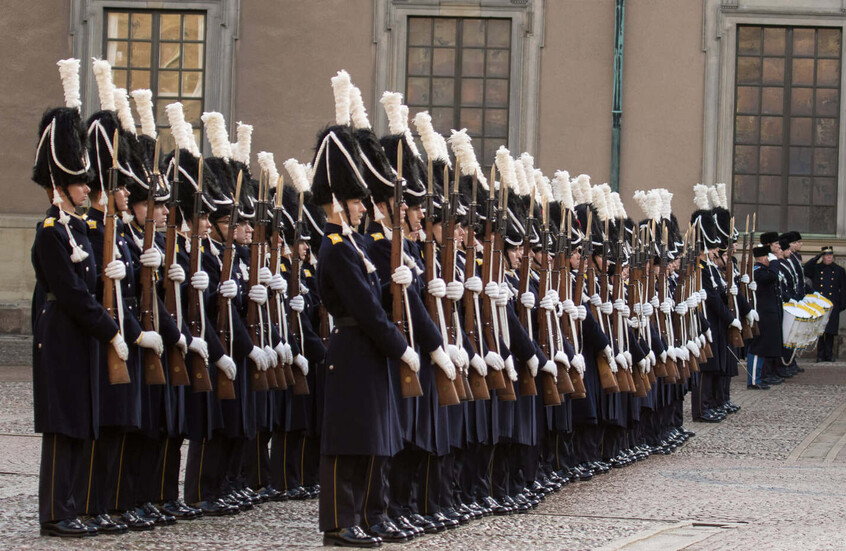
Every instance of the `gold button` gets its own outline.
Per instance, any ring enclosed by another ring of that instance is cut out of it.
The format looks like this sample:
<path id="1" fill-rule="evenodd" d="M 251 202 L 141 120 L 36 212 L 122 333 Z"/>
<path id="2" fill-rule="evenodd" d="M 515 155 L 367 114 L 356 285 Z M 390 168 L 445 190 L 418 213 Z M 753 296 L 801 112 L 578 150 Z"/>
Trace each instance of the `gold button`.
<path id="1" fill-rule="evenodd" d="M 38 343 L 38 348 L 41 349 L 42 347 L 42 343 Z"/>
<path id="2" fill-rule="evenodd" d="M 334 370 L 334 365 L 329 365 L 328 369 L 331 371 Z"/>
<path id="3" fill-rule="evenodd" d="M 337 334 L 339 331 L 338 327 L 337 329 L 336 327 L 333 331 L 333 333 Z"/>

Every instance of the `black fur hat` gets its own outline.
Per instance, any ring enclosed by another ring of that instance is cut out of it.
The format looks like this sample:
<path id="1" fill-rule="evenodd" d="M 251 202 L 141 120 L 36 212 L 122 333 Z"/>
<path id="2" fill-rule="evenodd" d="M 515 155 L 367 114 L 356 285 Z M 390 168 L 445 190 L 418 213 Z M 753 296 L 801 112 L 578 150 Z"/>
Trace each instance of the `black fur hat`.
<path id="1" fill-rule="evenodd" d="M 374 203 L 388 202 L 394 197 L 394 186 L 396 182 L 396 176 L 381 144 L 371 129 L 367 128 L 361 128 L 354 131 L 354 135 L 359 146 L 362 163 L 362 174 L 371 193 L 371 198 Z"/>
<path id="2" fill-rule="evenodd" d="M 177 219 L 190 222 L 191 214 L 193 210 L 195 193 L 197 189 L 197 180 L 199 173 L 199 164 L 202 160 L 192 155 L 188 150 L 182 149 L 180 153 L 179 166 L 179 181 L 175 198 L 180 206 Z M 218 189 L 217 180 L 213 174 L 204 167 L 203 174 L 203 192 L 200 207 L 201 214 L 210 214 L 218 209 L 218 202 L 222 197 L 222 192 Z M 175 172 L 174 153 L 172 152 L 165 157 L 163 162 L 166 169 L 165 174 L 173 190 L 173 185 Z"/>
<path id="3" fill-rule="evenodd" d="M 421 160 L 414 153 L 409 145 L 405 134 L 394 134 L 381 137 L 380 142 L 389 162 L 397 171 L 398 150 L 402 146 L 403 154 L 403 160 L 402 175 L 405 181 L 403 192 L 404 200 L 408 206 L 416 206 L 423 203 L 427 189 L 427 170 L 423 165 Z M 441 165 L 439 173 L 443 174 L 443 165 Z M 433 165 L 433 171 L 437 171 Z"/>
<path id="4" fill-rule="evenodd" d="M 311 240 L 311 245 L 317 252 L 322 241 L 323 231 L 327 218 L 324 210 L 314 203 L 312 193 L 308 191 L 304 197 L 304 205 L 303 218 L 307 223 L 309 234 L 317 237 Z"/>
<path id="5" fill-rule="evenodd" d="M 142 169 L 144 165 L 143 157 L 139 157 L 139 149 L 134 149 L 131 140 L 136 139 L 132 135 L 122 130 L 117 116 L 114 111 L 103 110 L 96 113 L 89 118 L 87 122 L 89 147 L 92 154 L 91 162 L 93 175 L 90 185 L 92 192 L 103 191 L 109 182 L 109 170 L 113 165 L 113 137 L 116 130 L 119 134 L 118 143 L 118 163 L 119 167 L 118 182 L 118 188 L 128 186 L 130 181 L 134 181 L 143 188 L 147 185 L 145 176 Z"/>
<path id="6" fill-rule="evenodd" d="M 763 245 L 769 245 L 778 241 L 780 235 L 776 232 L 765 232 L 760 235 L 760 243 Z"/>
<path id="7" fill-rule="evenodd" d="M 706 249 L 718 248 L 721 244 L 719 233 L 713 211 L 711 210 L 700 209 L 693 212 L 691 216 L 691 224 L 700 226 L 702 239 L 704 245 Z"/>
<path id="8" fill-rule="evenodd" d="M 291 186 L 284 186 L 282 202 L 284 211 L 283 214 L 283 231 L 286 242 L 292 246 L 294 245 L 296 224 L 298 215 L 299 201 L 299 193 Z M 306 205 L 304 199 L 303 212 L 303 222 L 300 235 L 300 241 L 311 241 L 311 233 L 306 212 Z"/>
<path id="9" fill-rule="evenodd" d="M 88 183 L 93 176 L 91 171 L 87 148 L 86 128 L 83 124 L 79 110 L 75 108 L 61 107 L 48 110 L 43 115 L 38 128 L 38 144 L 32 174 L 32 180 L 42 187 L 49 189 L 54 185 L 65 190 L 69 184 Z"/>
<path id="10" fill-rule="evenodd" d="M 333 196 L 341 202 L 352 199 L 361 199 L 369 196 L 369 191 L 362 179 L 362 165 L 356 141 L 349 126 L 345 125 L 335 125 L 326 128 L 319 133 L 315 150 L 315 156 L 312 163 L 314 170 L 314 176 L 312 186 L 314 203 L 320 206 L 333 203 Z"/>

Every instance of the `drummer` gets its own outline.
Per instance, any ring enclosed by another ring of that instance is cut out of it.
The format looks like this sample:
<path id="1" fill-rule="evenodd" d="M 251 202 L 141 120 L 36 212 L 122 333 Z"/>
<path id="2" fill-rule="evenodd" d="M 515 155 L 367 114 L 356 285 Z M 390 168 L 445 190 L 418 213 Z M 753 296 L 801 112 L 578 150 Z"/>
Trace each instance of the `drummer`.
<path id="1" fill-rule="evenodd" d="M 783 312 L 778 270 L 778 262 L 770 262 L 776 258 L 769 245 L 762 245 L 752 248 L 755 259 L 753 275 L 757 288 L 757 309 L 760 315 L 759 323 L 760 329 L 759 335 L 751 340 L 747 348 L 747 389 L 766 390 L 770 388 L 770 384 L 779 384 L 782 380 L 774 377 L 776 367 L 781 363 L 782 343 L 782 322 Z"/>

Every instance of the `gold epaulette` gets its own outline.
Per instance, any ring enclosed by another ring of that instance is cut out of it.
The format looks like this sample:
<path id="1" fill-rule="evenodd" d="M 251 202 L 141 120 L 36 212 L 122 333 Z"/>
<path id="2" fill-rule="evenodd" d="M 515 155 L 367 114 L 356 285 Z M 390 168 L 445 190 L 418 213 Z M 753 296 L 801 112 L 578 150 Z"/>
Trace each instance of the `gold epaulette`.
<path id="1" fill-rule="evenodd" d="M 337 233 L 333 233 L 326 236 L 329 238 L 333 245 L 337 245 L 343 241 L 343 238 Z"/>

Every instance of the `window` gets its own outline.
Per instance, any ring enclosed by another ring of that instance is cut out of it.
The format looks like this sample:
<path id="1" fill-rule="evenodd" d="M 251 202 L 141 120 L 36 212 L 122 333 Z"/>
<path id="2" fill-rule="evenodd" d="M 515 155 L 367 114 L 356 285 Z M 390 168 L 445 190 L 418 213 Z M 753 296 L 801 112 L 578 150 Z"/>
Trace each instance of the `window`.
<path id="1" fill-rule="evenodd" d="M 408 17 L 406 64 L 406 99 L 412 119 L 417 112 L 428 111 L 432 115 L 434 129 L 448 138 L 451 129 L 467 128 L 469 135 L 474 138 L 474 148 L 482 166 L 493 162 L 497 148 L 508 143 L 511 60 L 511 19 L 481 18 Z"/>
<path id="2" fill-rule="evenodd" d="M 759 230 L 794 231 L 832 235 L 837 231 L 837 198 L 842 30 L 837 28 L 738 26 L 737 33 L 733 170 L 733 203 L 738 220 L 743 220 L 746 214 L 757 212 Z"/>
<path id="3" fill-rule="evenodd" d="M 105 56 L 113 67 L 113 76 L 116 86 L 130 90 L 148 88 L 152 90 L 155 109 L 155 115 L 163 151 L 169 151 L 174 147 L 165 110 L 166 105 L 178 101 L 184 104 L 185 118 L 194 128 L 195 138 L 202 144 L 202 128 L 200 117 L 204 109 L 204 82 L 206 34 L 206 13 L 196 11 L 172 11 L 106 10 L 103 36 Z"/>

